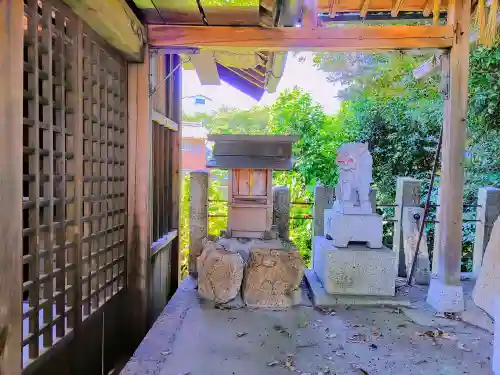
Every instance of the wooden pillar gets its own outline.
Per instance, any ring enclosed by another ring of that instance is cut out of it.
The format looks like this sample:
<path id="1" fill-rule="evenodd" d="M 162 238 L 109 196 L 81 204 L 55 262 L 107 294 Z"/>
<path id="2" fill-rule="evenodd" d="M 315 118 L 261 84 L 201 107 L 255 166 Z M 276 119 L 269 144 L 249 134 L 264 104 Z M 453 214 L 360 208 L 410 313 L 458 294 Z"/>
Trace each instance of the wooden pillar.
<path id="1" fill-rule="evenodd" d="M 172 294 L 176 290 L 181 279 L 180 254 L 180 242 L 181 234 L 180 219 L 182 182 L 181 173 L 181 152 L 182 122 L 182 69 L 177 67 L 181 62 L 180 55 L 171 55 L 169 67 L 169 72 L 176 69 L 172 75 L 171 102 L 169 117 L 178 125 L 178 131 L 171 133 L 171 160 L 172 202 L 171 206 L 172 208 L 171 218 L 172 222 L 172 228 L 178 230 L 178 235 L 172 244 L 171 263 L 171 288 Z"/>
<path id="2" fill-rule="evenodd" d="M 152 184 L 151 180 L 152 156 L 152 131 L 151 112 L 149 96 L 149 52 L 146 46 L 144 63 L 129 63 L 128 68 L 128 200 L 127 204 L 128 232 L 127 284 L 130 297 L 129 309 L 131 314 L 130 321 L 136 339 L 140 339 L 147 331 L 148 303 L 148 278 L 150 266 L 151 231 L 151 210 Z"/>
<path id="3" fill-rule="evenodd" d="M 439 257 L 436 262 L 438 269 L 434 271 L 429 290 L 427 301 L 436 310 L 442 312 L 459 312 L 464 310 L 463 290 L 460 281 L 462 242 L 462 212 L 464 173 L 464 161 L 466 133 L 469 57 L 469 37 L 471 0 L 456 0 L 450 2 L 448 21 L 454 26 L 455 34 L 454 43 L 449 53 L 442 56 L 444 105 L 443 128 L 442 161 L 440 185 L 440 243 L 433 256 Z"/>
<path id="4" fill-rule="evenodd" d="M 0 239 L 0 306 L 0 375 L 21 375 L 22 305 L 22 218 L 23 186 L 22 182 L 23 158 L 23 26 L 24 6 L 22 0 L 1 0 L 0 5 L 0 79 L 2 83 L 0 89 Z"/>

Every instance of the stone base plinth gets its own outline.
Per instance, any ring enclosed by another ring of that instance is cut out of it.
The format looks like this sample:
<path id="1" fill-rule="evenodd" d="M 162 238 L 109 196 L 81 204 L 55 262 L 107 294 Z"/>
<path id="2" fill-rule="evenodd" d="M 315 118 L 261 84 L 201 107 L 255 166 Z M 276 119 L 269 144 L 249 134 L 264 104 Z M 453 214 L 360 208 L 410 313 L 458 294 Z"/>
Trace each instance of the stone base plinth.
<path id="1" fill-rule="evenodd" d="M 333 240 L 333 245 L 337 247 L 344 248 L 348 246 L 350 242 L 366 242 L 368 247 L 376 249 L 382 248 L 382 241 L 383 225 L 381 216 L 377 214 L 341 214 L 332 209 L 325 210 L 324 231 L 325 235 L 329 235 Z"/>
<path id="2" fill-rule="evenodd" d="M 437 278 L 431 278 L 427 299 L 427 303 L 438 312 L 445 313 L 443 312 L 455 313 L 464 311 L 465 305 L 462 285 L 447 285 Z"/>
<path id="3" fill-rule="evenodd" d="M 369 296 L 351 295 L 331 294 L 327 293 L 323 285 L 315 273 L 312 269 L 305 269 L 305 275 L 314 307 L 321 307 L 350 306 L 376 306 L 399 307 L 412 307 L 408 297 L 403 295 L 389 296 Z"/>
<path id="4" fill-rule="evenodd" d="M 339 248 L 334 246 L 332 241 L 319 236 L 314 238 L 313 253 L 313 269 L 327 293 L 337 295 L 378 296 L 395 296 L 396 268 L 396 256 L 393 251 L 385 247 L 378 249 L 370 249 L 365 246 L 357 245 L 351 245 L 346 248 Z"/>
<path id="5" fill-rule="evenodd" d="M 249 260 L 245 268 L 245 274 L 242 289 L 243 300 L 247 306 L 277 309 L 281 309 L 290 307 L 300 302 L 301 293 L 299 288 L 304 274 L 304 263 L 297 249 L 282 249 L 278 250 L 266 249 L 258 249 L 256 248 L 251 250 Z"/>

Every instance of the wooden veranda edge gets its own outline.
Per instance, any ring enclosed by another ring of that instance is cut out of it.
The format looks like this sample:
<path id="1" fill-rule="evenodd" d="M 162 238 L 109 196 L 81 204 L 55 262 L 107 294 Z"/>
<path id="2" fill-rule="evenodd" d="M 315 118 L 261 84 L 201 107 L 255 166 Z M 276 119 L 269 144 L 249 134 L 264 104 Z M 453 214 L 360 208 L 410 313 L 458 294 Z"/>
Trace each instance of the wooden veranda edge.
<path id="1" fill-rule="evenodd" d="M 453 44 L 453 26 L 372 26 L 338 27 L 309 29 L 288 27 L 283 28 L 237 27 L 219 26 L 190 26 L 148 25 L 148 43 L 152 48 L 183 47 L 203 47 L 207 48 L 228 47 L 243 47 L 252 49 L 276 51 L 281 50 L 313 50 L 318 49 L 332 51 L 370 50 L 381 50 L 423 48 L 448 48 Z"/>

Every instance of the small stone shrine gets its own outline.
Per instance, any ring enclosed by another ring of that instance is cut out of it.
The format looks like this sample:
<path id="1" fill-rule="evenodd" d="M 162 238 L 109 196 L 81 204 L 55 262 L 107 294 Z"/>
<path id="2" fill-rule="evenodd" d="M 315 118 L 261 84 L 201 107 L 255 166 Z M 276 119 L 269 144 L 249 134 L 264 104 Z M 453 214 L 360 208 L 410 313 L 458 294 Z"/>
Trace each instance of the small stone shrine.
<path id="1" fill-rule="evenodd" d="M 227 169 L 229 174 L 228 189 L 228 227 L 219 239 L 204 239 L 201 255 L 197 259 L 198 291 L 201 297 L 219 304 L 225 304 L 229 307 L 245 305 L 251 307 L 278 308 L 288 308 L 300 302 L 301 293 L 299 287 L 304 275 L 304 264 L 297 248 L 286 238 L 280 238 L 272 224 L 273 214 L 272 171 L 292 169 L 292 145 L 299 138 L 288 136 L 209 135 L 208 140 L 214 142 L 213 158 L 207 162 L 207 167 Z"/>
<path id="2" fill-rule="evenodd" d="M 395 295 L 396 268 L 396 254 L 382 245 L 382 218 L 374 212 L 370 199 L 370 186 L 372 179 L 372 159 L 366 143 L 349 143 L 341 146 L 337 151 L 336 164 L 339 169 L 339 180 L 335 190 L 336 198 L 332 208 L 324 210 L 324 235 L 313 237 L 313 264 L 307 275 L 316 304 L 323 305 L 342 303 L 342 301 L 355 301 L 357 296 L 370 296 L 391 297 Z M 341 298 L 318 298 L 319 295 L 331 295 Z"/>

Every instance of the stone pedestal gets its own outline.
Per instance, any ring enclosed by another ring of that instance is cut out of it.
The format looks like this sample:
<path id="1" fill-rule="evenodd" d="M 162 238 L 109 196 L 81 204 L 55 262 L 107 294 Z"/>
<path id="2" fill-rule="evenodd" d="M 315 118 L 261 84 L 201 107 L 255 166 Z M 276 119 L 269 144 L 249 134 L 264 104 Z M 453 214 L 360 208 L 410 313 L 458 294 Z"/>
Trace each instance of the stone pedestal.
<path id="1" fill-rule="evenodd" d="M 246 305 L 250 307 L 259 307 L 277 309 L 281 309 L 290 307 L 297 303 L 297 298 L 300 297 L 299 287 L 304 275 L 304 266 L 303 261 L 297 249 L 284 249 L 278 250 L 253 248 L 251 251 L 250 258 L 246 267 L 242 290 L 243 298 Z"/>
<path id="2" fill-rule="evenodd" d="M 332 241 L 319 236 L 314 238 L 314 260 L 313 269 L 327 293 L 356 296 L 395 296 L 396 268 L 396 254 L 391 250 L 385 247 L 378 249 L 372 249 L 359 245 L 351 245 L 347 248 L 339 248 L 334 246 Z"/>
<path id="3" fill-rule="evenodd" d="M 338 213 L 335 208 L 325 210 L 324 234 L 333 237 L 333 246 L 341 248 L 347 247 L 349 243 L 354 241 L 359 242 L 366 242 L 368 247 L 374 249 L 378 249 L 382 248 L 382 238 L 383 226 L 382 219 L 379 215 L 371 213 L 365 214 L 344 214 Z"/>

